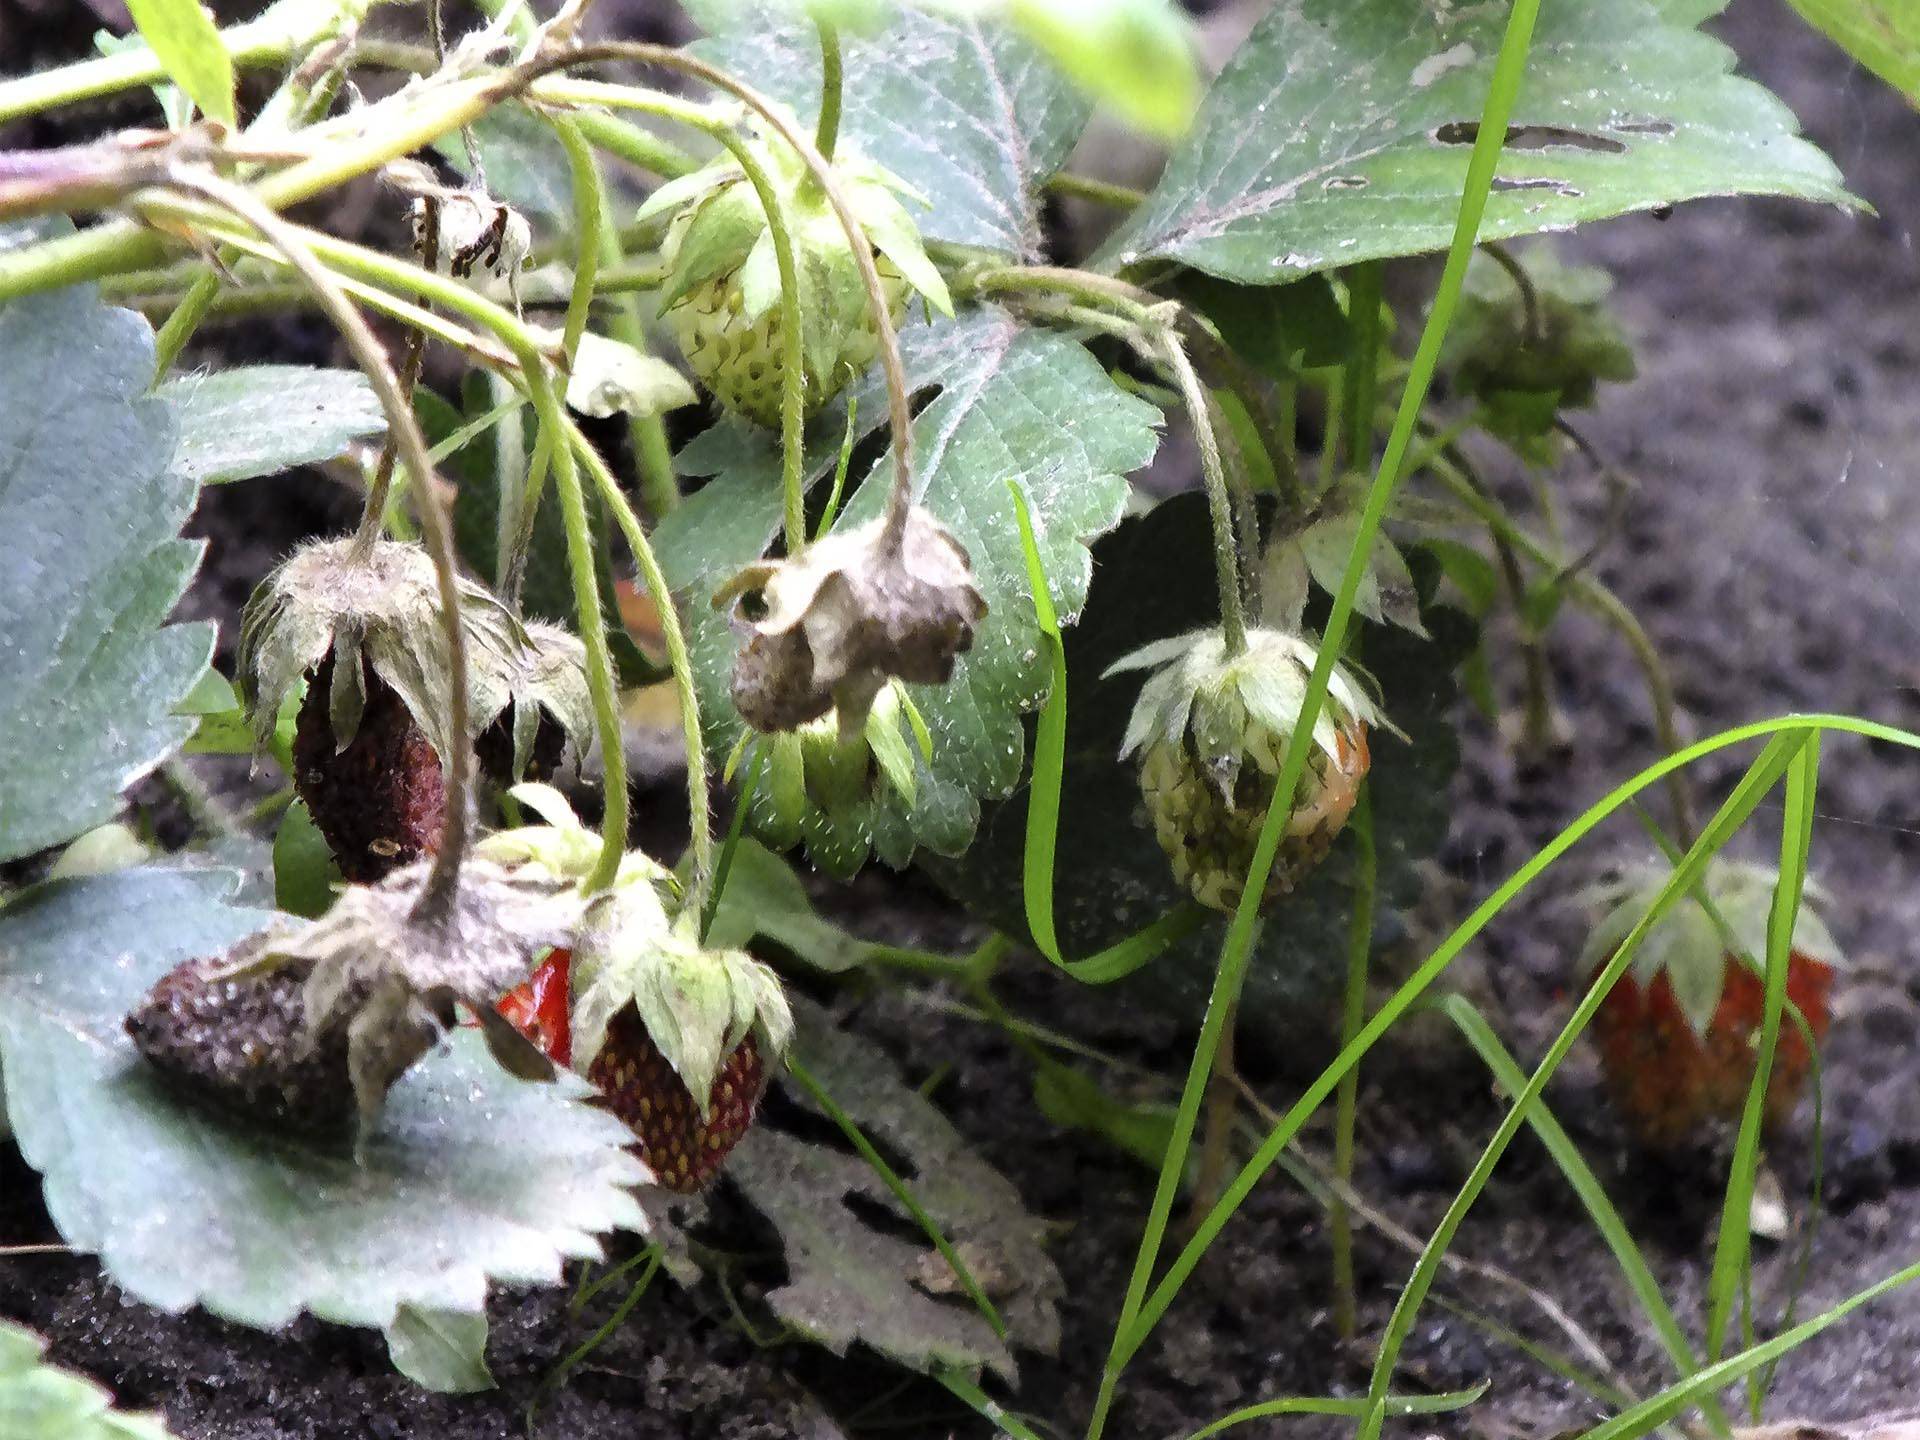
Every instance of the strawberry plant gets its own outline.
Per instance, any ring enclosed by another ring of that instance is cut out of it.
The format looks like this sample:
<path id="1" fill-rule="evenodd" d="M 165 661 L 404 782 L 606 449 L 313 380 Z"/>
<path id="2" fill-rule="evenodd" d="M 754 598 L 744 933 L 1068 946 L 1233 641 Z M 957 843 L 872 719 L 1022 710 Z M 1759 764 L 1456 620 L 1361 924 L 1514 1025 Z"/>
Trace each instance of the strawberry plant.
<path id="1" fill-rule="evenodd" d="M 1764 1146 L 1790 1150 L 1844 977 L 1807 863 L 1826 733 L 1920 748 L 1920 736 L 1846 715 L 1785 715 L 1688 743 L 1667 662 L 1561 517 L 1595 475 L 1634 502 L 1584 416 L 1637 370 L 1610 276 L 1535 237 L 1713 196 L 1859 206 L 1836 167 L 1702 26 L 1720 7 L 1663 0 L 1278 0 L 1206 80 L 1190 20 L 1168 0 L 686 0 L 682 46 L 633 39 L 621 5 L 284 0 L 224 27 L 195 0 L 145 0 L 99 54 L 0 81 L 0 581 L 0 1117 L 62 1238 L 136 1301 L 273 1330 L 302 1316 L 381 1330 L 402 1373 L 449 1394 L 490 1388 L 488 1299 L 581 1277 L 573 1311 L 634 1264 L 644 1272 L 598 1336 L 548 1361 L 555 1384 L 621 1324 L 645 1328 L 657 1272 L 831 1394 L 833 1367 L 889 1366 L 1007 1433 L 1125 1433 L 1127 1370 L 1228 1223 L 1331 1098 L 1334 1155 L 1309 1190 L 1325 1204 L 1335 1326 L 1354 1337 L 1358 1064 L 1419 1005 L 1453 1020 L 1502 1092 L 1501 1119 L 1371 1331 L 1372 1377 L 1209 1417 L 1197 1433 L 1298 1411 L 1346 1417 L 1370 1440 L 1390 1417 L 1470 1408 L 1486 1387 L 1408 1391 L 1402 1354 L 1460 1227 L 1523 1125 L 1568 1179 L 1679 1374 L 1647 1395 L 1571 1366 L 1626 1436 L 1694 1411 L 1724 1432 L 1723 1388 L 1747 1379 L 1756 1418 L 1780 1357 L 1913 1269 L 1801 1321 L 1753 1299 L 1751 1230 Z M 1463 737 L 1551 768 L 1562 751 L 1556 626 L 1577 611 L 1607 627 L 1638 671 L 1657 749 L 1430 944 Z M 1463 993 L 1429 994 L 1495 917 L 1613 814 L 1635 809 L 1660 855 L 1603 886 L 1564 1025 L 1524 1072 Z M 1726 1170 L 1698 1352 L 1543 1089 L 1589 1025 L 1621 1117 L 1644 1145 Z M 1070 1412 L 1020 1378 L 1088 1316 L 1049 1246 L 1078 1216 L 1033 1208 L 1021 1169 L 1054 1127 L 1090 1130 L 1156 1175 L 1134 1261 L 1108 1269 L 1105 1356 Z M 242 606 L 195 587 L 207 547 L 181 533 L 218 486 L 311 497 L 346 485 L 357 521 L 279 536 Z M 966 954 L 894 944 L 853 921 L 856 877 L 913 870 L 939 886 Z M 1916 73 L 1913 37 L 1869 0 L 1798 5 L 1897 86 Z M 0 1326 L 0 1420 L 29 1386 L 104 1433 L 137 1433 Z M 1100 107 L 1165 156 L 1142 192 L 1083 173 L 1073 159 Z M 1018 1066 L 1031 1114 L 929 1094 L 934 1066 Z M 1143 1011 L 1178 1031 L 1179 1054 L 1116 1054 L 1100 1037 Z M 1723 855 L 1764 804 L 1783 816 L 1772 867 Z M 1751 763 L 1705 814 L 1694 763 L 1727 751 Z M 1277 1110 L 1257 1086 L 1283 1051 L 1312 1062 Z M 936 1010 L 953 1026 L 932 1059 L 891 1022 Z M 1048 984 L 1078 1020 L 1055 1027 L 1016 1008 Z M 1090 237 L 1062 219 L 1068 202 L 1103 212 Z"/>

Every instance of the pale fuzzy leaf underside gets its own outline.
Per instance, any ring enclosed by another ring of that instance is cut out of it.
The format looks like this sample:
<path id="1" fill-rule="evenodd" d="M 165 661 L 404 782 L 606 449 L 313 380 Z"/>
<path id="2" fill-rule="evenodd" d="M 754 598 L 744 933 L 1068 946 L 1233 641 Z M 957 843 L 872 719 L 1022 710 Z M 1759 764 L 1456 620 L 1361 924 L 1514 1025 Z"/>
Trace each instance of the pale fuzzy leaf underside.
<path id="1" fill-rule="evenodd" d="M 1276 283 L 1352 262 L 1442 250 L 1451 238 L 1466 168 L 1508 9 L 1504 4 L 1429 5 L 1400 0 L 1280 0 L 1228 64 L 1154 191 L 1101 252 L 1113 267 L 1163 257 L 1246 283 Z M 1646 0 L 1611 0 L 1605 4 L 1544 6 L 1480 235 L 1503 239 L 1709 195 L 1773 194 L 1831 203 L 1852 203 L 1832 162 L 1798 135 L 1792 113 L 1765 89 L 1731 74 L 1732 52 L 1692 27 L 1700 17 Z"/>
<path id="2" fill-rule="evenodd" d="M 0 650 L 0 826 L 0 859 L 19 857 L 67 839 L 112 818 L 121 792 L 189 738 L 195 722 L 172 712 L 206 670 L 215 637 L 209 625 L 162 626 L 198 563 L 199 545 L 174 538 L 193 507 L 197 487 L 169 469 L 175 432 L 166 402 L 146 395 L 153 367 L 152 331 L 138 315 L 101 304 L 91 289 L 73 287 L 0 305 L 0 528 L 10 547 L 9 563 L 0 569 L 0 610 L 7 640 Z"/>
<path id="3" fill-rule="evenodd" d="M 122 1028 L 122 1016 L 159 976 L 186 958 L 218 952 L 264 924 L 270 913 L 231 905 L 232 873 L 147 869 L 39 887 L 14 901 L 0 921 L 0 1050 L 10 1117 L 24 1159 L 44 1176 L 48 1210 L 69 1245 L 98 1255 L 115 1282 L 136 1299 L 170 1311 L 200 1304 L 224 1318 L 276 1329 L 305 1311 L 341 1323 L 386 1327 L 401 1305 L 476 1314 L 491 1282 L 554 1284 L 566 1259 L 599 1255 L 597 1234 L 615 1226 L 645 1226 L 629 1188 L 643 1177 L 618 1120 L 581 1102 L 586 1087 L 569 1075 L 548 1086 L 514 1081 L 492 1063 L 478 1034 L 464 1030 L 396 1083 L 380 1127 L 360 1153 L 249 1128 L 181 1100 L 139 1059 Z"/>
<path id="4" fill-rule="evenodd" d="M 258 365 L 176 377 L 157 387 L 156 394 L 171 406 L 178 429 L 172 472 L 198 484 L 215 484 L 275 474 L 294 467 L 330 460 L 345 452 L 355 440 L 385 432 L 385 416 L 368 380 L 360 372 L 289 365 Z"/>

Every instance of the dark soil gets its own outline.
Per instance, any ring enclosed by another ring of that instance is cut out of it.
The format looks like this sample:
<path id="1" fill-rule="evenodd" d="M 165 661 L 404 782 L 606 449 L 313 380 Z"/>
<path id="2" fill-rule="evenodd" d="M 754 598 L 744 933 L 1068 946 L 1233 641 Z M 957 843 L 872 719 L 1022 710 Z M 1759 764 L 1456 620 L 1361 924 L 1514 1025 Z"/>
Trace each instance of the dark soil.
<path id="1" fill-rule="evenodd" d="M 1640 342 L 1641 378 L 1607 393 L 1586 429 L 1637 485 L 1596 571 L 1644 617 L 1672 664 L 1695 733 L 1794 709 L 1848 711 L 1911 726 L 1920 676 L 1920 410 L 1912 401 L 1920 341 L 1920 118 L 1790 19 L 1784 8 L 1745 0 L 1722 26 L 1751 72 L 1779 90 L 1878 216 L 1763 202 L 1707 202 L 1594 228 L 1568 248 L 1615 271 L 1619 309 Z M 379 1336 L 306 1321 L 277 1337 L 126 1302 L 88 1259 L 47 1256 L 0 1261 L 0 1312 L 46 1332 L 59 1359 L 100 1378 L 129 1405 L 159 1408 L 191 1440 L 490 1440 L 520 1430 L 537 1382 L 607 1311 L 570 1321 L 560 1293 L 499 1297 L 490 1356 L 501 1390 L 468 1400 L 427 1396 L 392 1374 Z M 1801 1313 L 1809 1315 L 1920 1256 L 1920 910 L 1916 760 L 1886 747 L 1829 743 L 1814 856 L 1857 968 L 1839 1002 L 1826 1081 L 1828 1196 Z M 1372 1347 L 1413 1256 L 1364 1228 L 1358 1241 L 1362 1344 L 1340 1343 L 1329 1316 L 1327 1243 L 1318 1207 L 1282 1176 L 1257 1191 L 1128 1373 L 1110 1434 L 1176 1435 L 1259 1398 L 1363 1389 Z M 1027 1359 L 1017 1406 L 1069 1431 L 1084 1422 L 1152 1189 L 1152 1176 L 1090 1136 L 1055 1131 L 1032 1107 L 1026 1063 L 1001 1036 L 945 1014 L 923 994 L 893 991 L 863 1001 L 856 1022 L 891 1048 L 915 1081 L 942 1074 L 934 1095 L 1039 1213 L 1062 1223 L 1055 1255 L 1068 1283 L 1062 1356 Z M 983 1434 L 944 1393 L 863 1361 L 837 1364 L 805 1347 L 755 1348 L 716 1296 L 660 1287 L 540 1410 L 537 1434 L 558 1438 Z M 1441 933 L 1587 804 L 1657 753 L 1648 708 L 1628 656 L 1609 630 L 1569 613 L 1553 634 L 1554 679 L 1575 743 L 1549 761 L 1521 762 L 1482 719 L 1464 715 L 1467 761 L 1454 789 L 1455 829 L 1415 931 Z M 1443 1022 L 1428 1016 L 1401 1028 L 1364 1071 L 1359 1190 L 1416 1236 L 1428 1235 L 1499 1117 L 1485 1074 Z M 1562 1305 L 1643 1395 L 1671 1377 L 1602 1244 L 1542 1148 L 1523 1136 L 1461 1231 L 1454 1254 L 1494 1265 Z M 1633 1228 L 1683 1321 L 1697 1332 L 1722 1170 L 1711 1154 L 1657 1163 L 1635 1157 L 1605 1107 L 1591 1056 L 1577 1049 L 1549 1098 Z M 1598 1406 L 1510 1345 L 1432 1303 L 1413 1332 L 1399 1382 L 1408 1391 L 1493 1382 L 1486 1399 L 1448 1430 L 1543 1436 L 1599 1418 Z M 1798 1350 L 1782 1366 L 1767 1414 L 1837 1420 L 1911 1403 L 1920 1387 L 1920 1292 L 1899 1292 Z M 1456 968 L 1457 980 L 1525 1060 L 1538 1055 L 1563 1019 L 1579 924 L 1570 907 L 1543 899 L 1515 907 Z M 282 546 L 343 519 L 332 491 L 290 510 L 298 485 L 211 490 L 195 527 L 215 544 L 189 610 L 227 620 Z M 1139 1064 L 1179 1074 L 1191 1039 L 1186 1022 L 1065 988 L 1033 962 L 1008 982 L 1010 1003 Z M 851 924 L 918 944 L 965 944 L 965 923 L 915 878 L 868 875 L 836 902 Z M 1481 1280 L 1446 1275 L 1438 1292 L 1564 1353 L 1570 1345 L 1531 1302 Z M 0 1243 L 55 1241 L 32 1175 L 0 1144 Z M 1605 487 L 1572 465 L 1563 489 L 1576 547 L 1609 521 Z M 1802 1220 L 1811 1146 L 1806 1113 L 1769 1158 Z M 1798 1244 L 1762 1245 L 1756 1283 L 1763 1320 L 1777 1313 Z M 1321 1054 L 1247 1057 L 1274 1103 Z M 1626 825 L 1599 838 L 1551 888 L 1558 895 L 1607 857 L 1642 845 Z M 1763 810 L 1744 845 L 1765 855 L 1778 810 Z M 1524 480 L 1489 466 L 1520 505 Z M 1723 784 L 1744 759 L 1709 766 Z"/>

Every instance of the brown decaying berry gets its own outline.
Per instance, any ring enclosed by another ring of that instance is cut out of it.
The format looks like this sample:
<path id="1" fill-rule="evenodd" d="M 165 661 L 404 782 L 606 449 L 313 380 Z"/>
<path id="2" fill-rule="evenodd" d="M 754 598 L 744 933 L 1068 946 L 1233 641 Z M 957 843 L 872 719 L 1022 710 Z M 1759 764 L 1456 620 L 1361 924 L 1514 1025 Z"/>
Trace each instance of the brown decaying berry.
<path id="1" fill-rule="evenodd" d="M 754 1037 L 750 1033 L 726 1059 L 713 1085 L 707 1118 L 701 1119 L 694 1097 L 651 1038 L 631 1005 L 618 1012 L 608 1026 L 605 1042 L 589 1068 L 588 1077 L 602 1092 L 602 1103 L 629 1126 L 637 1137 L 636 1151 L 663 1187 L 684 1193 L 699 1191 L 718 1173 L 727 1156 L 751 1126 L 765 1083 L 765 1069 Z"/>
<path id="2" fill-rule="evenodd" d="M 124 1022 L 140 1054 L 169 1080 L 195 1099 L 250 1120 L 305 1133 L 336 1135 L 349 1129 L 354 1116 L 345 1026 L 333 1027 L 310 1045 L 302 1034 L 305 1014 L 301 980 L 289 967 L 232 978 L 217 978 L 229 959 L 218 955 L 187 961 L 164 975 Z"/>
<path id="3" fill-rule="evenodd" d="M 330 653 L 312 672 L 293 742 L 294 784 L 347 881 L 372 884 L 405 864 L 438 851 L 445 811 L 444 780 L 438 755 L 398 694 L 368 666 L 363 671 L 365 706 L 354 740 L 343 750 L 337 750 L 328 711 L 334 660 Z"/>
<path id="4" fill-rule="evenodd" d="M 1671 1151 L 1699 1141 L 1711 1124 L 1739 1117 L 1755 1068 L 1755 1049 L 1764 1014 L 1764 982 L 1749 969 L 1729 956 L 1720 1000 L 1703 1035 L 1696 1034 L 1680 1007 L 1665 973 L 1643 988 L 1629 973 L 1614 986 L 1595 1015 L 1594 1026 L 1605 1078 L 1613 1101 L 1636 1135 L 1651 1148 Z M 1787 1017 L 1781 1024 L 1765 1104 L 1765 1121 L 1775 1130 L 1793 1114 L 1813 1060 L 1801 1030 Z M 1805 1016 L 1816 1042 L 1824 1038 L 1830 1021 L 1831 967 L 1797 951 L 1788 960 L 1787 997 Z"/>
<path id="5" fill-rule="evenodd" d="M 513 739 L 514 705 L 513 701 L 479 736 L 475 745 L 475 754 L 481 773 L 498 786 L 509 787 L 523 780 L 547 782 L 559 769 L 565 756 L 566 732 L 561 724 L 542 706 L 525 775 L 513 774 Z"/>

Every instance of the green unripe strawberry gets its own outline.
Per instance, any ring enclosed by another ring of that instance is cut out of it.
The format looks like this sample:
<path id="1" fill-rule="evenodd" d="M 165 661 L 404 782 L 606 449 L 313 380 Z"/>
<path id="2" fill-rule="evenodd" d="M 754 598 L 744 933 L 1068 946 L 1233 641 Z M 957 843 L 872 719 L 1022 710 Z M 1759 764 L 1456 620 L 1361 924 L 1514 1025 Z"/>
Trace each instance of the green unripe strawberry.
<path id="1" fill-rule="evenodd" d="M 1304 637 L 1268 629 L 1249 631 L 1246 650 L 1229 657 L 1221 634 L 1206 630 L 1149 645 L 1114 665 L 1108 672 L 1151 669 L 1131 716 L 1121 754 L 1139 757 L 1142 793 L 1157 839 L 1169 858 L 1175 878 L 1202 904 L 1230 913 L 1239 903 L 1317 651 Z M 1347 821 L 1370 763 L 1368 727 L 1388 724 L 1368 693 L 1343 669 L 1336 666 L 1262 900 L 1263 907 L 1288 893 L 1325 855 Z"/>
<path id="2" fill-rule="evenodd" d="M 730 155 L 657 190 L 639 212 L 640 221 L 666 220 L 661 249 L 668 274 L 659 298 L 661 312 L 698 380 L 725 408 L 771 428 L 780 425 L 786 342 L 778 254 L 760 194 Z M 878 335 L 857 259 L 831 203 L 797 151 L 774 135 L 749 142 L 770 183 L 794 249 L 804 372 L 804 411 L 811 415 L 867 369 L 877 357 Z M 952 314 L 951 299 L 899 197 L 920 198 L 896 176 L 844 146 L 834 161 L 835 181 L 870 245 L 890 315 L 897 325 L 914 291 L 942 314 Z"/>

